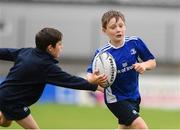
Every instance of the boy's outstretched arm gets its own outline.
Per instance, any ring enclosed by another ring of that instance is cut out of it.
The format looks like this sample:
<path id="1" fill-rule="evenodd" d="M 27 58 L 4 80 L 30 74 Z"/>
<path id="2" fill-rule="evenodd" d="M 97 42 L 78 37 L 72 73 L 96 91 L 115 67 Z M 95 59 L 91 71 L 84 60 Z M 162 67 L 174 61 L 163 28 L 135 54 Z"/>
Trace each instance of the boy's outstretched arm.
<path id="1" fill-rule="evenodd" d="M 70 74 L 62 70 L 61 69 L 61 68 L 56 65 L 51 65 L 47 68 L 42 70 L 46 71 L 45 72 L 44 74 L 45 78 L 44 78 L 46 83 L 48 83 L 63 87 L 68 88 L 80 90 L 89 90 L 94 91 L 98 89 L 98 85 L 104 85 L 107 79 L 108 78 L 104 75 L 97 75 L 97 72 L 92 74 L 90 77 L 90 79 L 85 79 L 81 77 L 73 75 Z"/>
<path id="2" fill-rule="evenodd" d="M 0 60 L 5 60 L 12 61 L 16 61 L 14 60 L 18 57 L 17 56 L 21 50 L 22 49 L 18 49 L 6 48 L 0 48 Z"/>

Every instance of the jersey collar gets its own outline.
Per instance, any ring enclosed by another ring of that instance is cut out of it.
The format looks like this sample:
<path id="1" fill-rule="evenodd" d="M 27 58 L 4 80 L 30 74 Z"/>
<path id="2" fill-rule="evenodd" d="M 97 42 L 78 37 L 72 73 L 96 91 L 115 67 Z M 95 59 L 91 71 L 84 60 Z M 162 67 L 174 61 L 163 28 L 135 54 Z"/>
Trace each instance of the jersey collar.
<path id="1" fill-rule="evenodd" d="M 112 45 L 110 41 L 108 41 L 108 43 L 112 48 L 117 49 L 118 49 L 124 46 L 125 42 L 125 38 L 124 37 L 122 45 L 117 47 L 113 45 Z"/>

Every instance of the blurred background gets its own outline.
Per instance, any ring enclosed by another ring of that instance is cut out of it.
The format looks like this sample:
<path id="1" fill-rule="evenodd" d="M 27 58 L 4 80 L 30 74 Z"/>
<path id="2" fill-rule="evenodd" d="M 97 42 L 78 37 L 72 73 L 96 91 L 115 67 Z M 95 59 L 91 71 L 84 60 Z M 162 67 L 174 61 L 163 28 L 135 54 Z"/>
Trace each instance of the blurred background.
<path id="1" fill-rule="evenodd" d="M 53 27 L 59 29 L 63 34 L 63 56 L 59 59 L 61 68 L 69 73 L 85 77 L 86 73 L 86 68 L 94 53 L 95 49 L 104 44 L 108 40 L 101 31 L 101 18 L 103 13 L 111 9 L 119 10 L 123 12 L 126 18 L 127 31 L 127 35 L 131 36 L 133 35 L 141 37 L 155 56 L 157 60 L 157 68 L 140 76 L 140 87 L 142 98 L 142 115 L 149 123 L 150 128 L 180 128 L 180 98 L 180 56 L 179 52 L 180 48 L 180 0 L 0 0 L 0 48 L 10 47 L 12 48 L 31 47 L 35 47 L 34 37 L 37 32 L 44 27 Z M 61 88 L 48 84 L 38 104 L 33 107 L 32 110 L 39 122 L 41 128 L 116 128 L 116 120 L 104 105 L 103 94 L 98 92 L 94 93 Z M 3 81 L 7 74 L 9 69 L 13 64 L 12 62 L 0 61 L 0 81 Z M 82 119 L 85 123 L 74 123 L 77 125 L 68 125 L 78 120 Z M 47 119 L 45 115 L 49 117 L 51 114 L 53 121 L 41 121 Z M 59 118 L 63 120 L 66 116 L 69 123 L 59 121 Z M 78 113 L 77 116 L 72 117 L 72 113 Z M 94 119 L 93 114 L 101 118 Z M 82 115 L 87 115 L 87 117 L 78 117 Z M 15 124 L 12 128 L 18 128 Z M 56 114 L 51 113 L 51 111 L 56 112 Z M 99 111 L 95 114 L 94 110 Z M 70 116 L 66 115 L 71 112 Z M 43 113 L 40 116 L 40 111 Z M 82 112 L 86 109 L 85 113 Z M 62 116 L 65 112 L 65 116 Z M 91 124 L 89 123 L 95 121 Z"/>

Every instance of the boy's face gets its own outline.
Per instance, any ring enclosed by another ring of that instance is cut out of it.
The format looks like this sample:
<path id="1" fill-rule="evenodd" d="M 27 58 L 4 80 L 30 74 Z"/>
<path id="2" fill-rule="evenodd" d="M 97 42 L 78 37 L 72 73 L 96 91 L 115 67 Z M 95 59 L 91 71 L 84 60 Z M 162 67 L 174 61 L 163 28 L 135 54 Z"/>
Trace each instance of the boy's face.
<path id="1" fill-rule="evenodd" d="M 113 44 L 122 44 L 125 36 L 125 32 L 126 28 L 125 24 L 120 17 L 116 22 L 116 19 L 114 18 L 112 18 L 107 25 L 106 29 L 104 28 L 103 27 L 103 32 L 108 36 Z"/>
<path id="2" fill-rule="evenodd" d="M 49 45 L 47 50 L 49 54 L 50 54 L 55 58 L 61 57 L 60 56 L 60 55 L 62 51 L 62 41 L 58 41 L 60 42 L 57 42 L 55 47 L 52 47 L 52 45 Z"/>

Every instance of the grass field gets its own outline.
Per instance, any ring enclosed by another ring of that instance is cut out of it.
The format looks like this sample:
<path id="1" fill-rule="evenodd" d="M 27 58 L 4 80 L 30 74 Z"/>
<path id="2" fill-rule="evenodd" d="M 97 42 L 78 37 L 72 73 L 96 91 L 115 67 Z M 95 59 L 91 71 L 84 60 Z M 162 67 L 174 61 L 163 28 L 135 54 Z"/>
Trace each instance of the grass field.
<path id="1" fill-rule="evenodd" d="M 115 118 L 106 107 L 97 106 L 95 107 L 84 107 L 68 105 L 46 104 L 39 104 L 35 105 L 31 108 L 32 114 L 39 125 L 41 129 L 113 129 L 117 128 L 117 122 Z M 180 110 L 166 110 L 150 109 L 146 109 L 144 107 L 141 111 L 141 115 L 147 123 L 150 129 L 176 129 L 180 128 Z M 13 129 L 17 129 L 21 128 L 16 123 L 12 123 L 14 124 L 8 128 Z"/>

